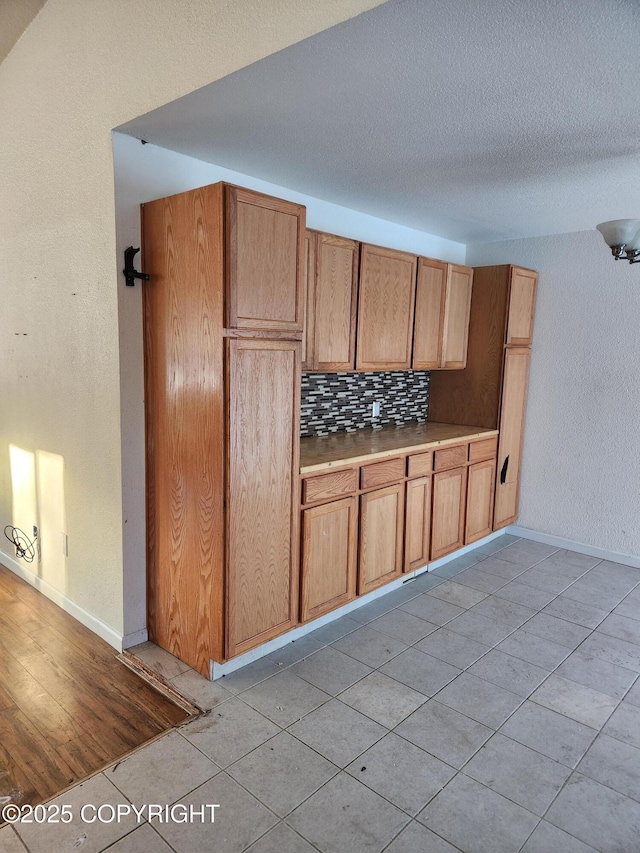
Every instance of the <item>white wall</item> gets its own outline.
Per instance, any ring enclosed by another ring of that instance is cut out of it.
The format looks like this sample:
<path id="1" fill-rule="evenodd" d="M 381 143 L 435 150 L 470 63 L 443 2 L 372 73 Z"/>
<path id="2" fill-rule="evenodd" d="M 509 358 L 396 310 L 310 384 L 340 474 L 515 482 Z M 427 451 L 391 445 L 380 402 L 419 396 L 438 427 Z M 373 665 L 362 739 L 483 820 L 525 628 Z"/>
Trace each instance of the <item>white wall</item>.
<path id="1" fill-rule="evenodd" d="M 123 512 L 118 318 L 121 258 L 116 254 L 111 129 L 328 27 L 380 4 L 380 0 L 132 0 L 49 0 L 0 66 L 0 281 L 2 300 L 0 327 L 0 525 L 18 523 L 29 531 L 36 515 L 52 527 L 64 524 L 69 538 L 69 557 L 62 556 L 60 530 L 52 532 L 37 572 L 74 612 L 93 625 L 105 625 L 116 639 L 125 631 L 123 610 L 123 531 L 131 522 Z M 41 489 L 23 489 L 17 481 L 21 477 L 37 478 L 39 469 Z M 16 456 L 26 462 L 10 469 L 9 445 L 25 452 Z M 8 561 L 12 547 L 1 545 L 0 560 Z M 139 435 L 125 434 L 125 442 L 139 442 Z M 24 496 L 16 508 L 14 494 Z M 61 499 L 65 512 L 55 511 Z"/>
<path id="2" fill-rule="evenodd" d="M 640 556 L 640 267 L 614 261 L 598 232 L 592 231 L 469 246 L 466 261 L 473 266 L 509 262 L 540 271 L 525 436 L 519 525 L 625 555 Z"/>
<path id="3" fill-rule="evenodd" d="M 465 245 L 411 229 L 295 192 L 279 186 L 149 144 L 118 133 L 113 133 L 117 246 L 118 261 L 127 245 L 140 246 L 139 206 L 142 202 L 220 181 L 226 181 L 306 205 L 308 227 L 458 263 L 464 263 Z M 146 627 L 145 551 L 143 365 L 141 303 L 141 289 L 139 285 L 134 288 L 119 287 L 122 418 L 124 541 L 125 635 L 136 637 Z"/>

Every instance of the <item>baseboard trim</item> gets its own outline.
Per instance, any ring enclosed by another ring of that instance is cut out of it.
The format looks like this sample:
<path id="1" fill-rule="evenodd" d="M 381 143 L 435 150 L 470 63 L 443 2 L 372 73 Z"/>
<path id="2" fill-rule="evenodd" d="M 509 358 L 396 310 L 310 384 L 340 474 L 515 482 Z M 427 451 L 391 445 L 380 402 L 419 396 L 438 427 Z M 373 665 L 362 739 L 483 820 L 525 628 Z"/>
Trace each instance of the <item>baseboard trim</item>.
<path id="1" fill-rule="evenodd" d="M 86 627 L 120 652 L 123 650 L 123 637 L 95 616 L 80 606 L 66 595 L 20 563 L 16 559 L 0 549 L 0 562 L 8 569 L 35 588 L 50 600 Z"/>
<path id="2" fill-rule="evenodd" d="M 630 566 L 640 569 L 640 557 L 604 549 L 556 536 L 536 531 L 517 525 L 511 525 L 504 529 L 513 535 L 576 552 L 595 557 L 605 560 Z"/>
<path id="3" fill-rule="evenodd" d="M 122 642 L 123 650 L 128 649 L 140 644 L 148 641 L 148 633 L 147 629 L 141 629 L 141 630 L 124 635 Z"/>

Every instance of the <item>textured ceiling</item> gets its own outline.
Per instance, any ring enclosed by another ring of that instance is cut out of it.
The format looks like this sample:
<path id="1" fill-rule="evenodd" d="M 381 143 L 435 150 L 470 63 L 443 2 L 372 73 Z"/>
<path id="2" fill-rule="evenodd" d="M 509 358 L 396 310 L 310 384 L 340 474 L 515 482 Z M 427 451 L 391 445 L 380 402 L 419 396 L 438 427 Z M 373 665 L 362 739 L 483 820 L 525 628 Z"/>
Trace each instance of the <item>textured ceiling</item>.
<path id="1" fill-rule="evenodd" d="M 0 0 L 0 63 L 5 59 L 22 34 L 44 5 L 47 0 Z"/>
<path id="2" fill-rule="evenodd" d="M 118 129 L 165 147 L 343 205 L 451 239 L 471 243 L 590 229 L 605 219 L 640 216 L 640 2 L 633 0 L 390 0 L 386 4 L 280 52 Z"/>

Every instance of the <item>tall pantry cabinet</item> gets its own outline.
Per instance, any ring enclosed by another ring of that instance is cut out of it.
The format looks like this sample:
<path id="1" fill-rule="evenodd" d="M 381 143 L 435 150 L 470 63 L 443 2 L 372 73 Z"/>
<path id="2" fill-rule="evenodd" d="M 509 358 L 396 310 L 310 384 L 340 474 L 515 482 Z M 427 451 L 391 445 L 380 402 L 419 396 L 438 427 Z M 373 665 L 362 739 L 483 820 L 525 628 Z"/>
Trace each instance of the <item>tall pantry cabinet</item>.
<path id="1" fill-rule="evenodd" d="M 299 405 L 303 319 L 304 207 L 221 183 L 158 200 L 142 205 L 143 264 L 151 280 L 144 285 L 145 394 L 147 449 L 148 628 L 151 639 L 208 677 L 211 659 L 220 662 L 269 640 L 297 623 Z"/>

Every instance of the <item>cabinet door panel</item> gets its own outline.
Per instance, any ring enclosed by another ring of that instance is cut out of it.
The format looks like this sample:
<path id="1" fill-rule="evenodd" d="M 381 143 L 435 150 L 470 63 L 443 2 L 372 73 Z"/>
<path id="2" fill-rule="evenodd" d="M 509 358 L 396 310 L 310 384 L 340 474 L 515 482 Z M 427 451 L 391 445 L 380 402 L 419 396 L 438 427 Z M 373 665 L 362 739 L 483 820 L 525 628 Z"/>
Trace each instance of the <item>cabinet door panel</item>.
<path id="1" fill-rule="evenodd" d="M 314 366 L 315 287 L 316 281 L 316 241 L 317 233 L 308 229 L 305 233 L 303 260 L 303 287 L 304 331 L 302 339 L 302 370 L 313 370 Z"/>
<path id="2" fill-rule="evenodd" d="M 429 557 L 431 526 L 432 479 L 429 475 L 406 483 L 405 552 L 404 571 L 409 572 L 422 567 L 428 563 Z"/>
<path id="3" fill-rule="evenodd" d="M 460 468 L 435 474 L 433 478 L 433 500 L 431 546 L 431 559 L 435 560 L 455 550 L 464 544 L 464 525 L 467 473 L 467 468 Z"/>
<path id="4" fill-rule="evenodd" d="M 495 480 L 495 458 L 469 466 L 468 472 L 468 481 L 465 530 L 465 545 L 490 534 L 492 530 Z"/>
<path id="5" fill-rule="evenodd" d="M 404 484 L 399 484 L 362 495 L 360 499 L 360 536 L 358 590 L 359 595 L 370 591 L 402 575 L 403 528 L 404 518 Z"/>
<path id="6" fill-rule="evenodd" d="M 355 598 L 356 590 L 357 526 L 357 501 L 352 497 L 303 511 L 303 539 L 301 576 L 302 580 L 301 603 L 301 621 L 306 622 L 332 610 Z"/>
<path id="7" fill-rule="evenodd" d="M 533 325 L 537 284 L 537 274 L 529 270 L 513 268 L 511 274 L 508 321 L 506 342 L 508 346 L 529 346 L 532 342 Z"/>
<path id="8" fill-rule="evenodd" d="M 449 264 L 443 331 L 443 344 L 442 367 L 450 369 L 462 369 L 466 366 L 470 311 L 472 290 L 473 269 Z"/>
<path id="9" fill-rule="evenodd" d="M 298 488 L 298 428 L 300 369 L 299 343 L 284 341 L 231 339 L 227 341 L 229 393 L 228 497 L 227 501 L 228 621 L 227 656 L 239 654 L 287 630 L 297 622 Z"/>
<path id="10" fill-rule="evenodd" d="M 417 258 L 413 255 L 368 245 L 362 245 L 358 309 L 357 347 L 356 368 L 360 370 L 407 369 L 411 366 L 414 302 Z"/>
<path id="11" fill-rule="evenodd" d="M 494 529 L 510 524 L 517 518 L 522 447 L 530 360 L 530 350 L 526 348 L 506 348 L 498 452 L 498 461 L 496 479 L 496 495 L 494 521 Z"/>
<path id="12" fill-rule="evenodd" d="M 355 368 L 355 347 L 359 246 L 356 241 L 321 233 L 317 240 L 317 272 L 315 294 L 315 369 L 322 371 L 349 370 Z"/>
<path id="13" fill-rule="evenodd" d="M 237 329 L 301 331 L 303 327 L 303 241 L 305 229 L 305 207 L 236 187 L 228 186 L 226 196 L 227 216 L 227 323 L 229 328 Z"/>
<path id="14" fill-rule="evenodd" d="M 442 359 L 442 345 L 447 275 L 447 263 L 426 258 L 420 258 L 418 262 L 414 331 L 413 359 L 412 363 L 413 369 L 437 369 L 441 367 Z"/>

